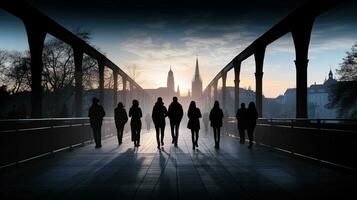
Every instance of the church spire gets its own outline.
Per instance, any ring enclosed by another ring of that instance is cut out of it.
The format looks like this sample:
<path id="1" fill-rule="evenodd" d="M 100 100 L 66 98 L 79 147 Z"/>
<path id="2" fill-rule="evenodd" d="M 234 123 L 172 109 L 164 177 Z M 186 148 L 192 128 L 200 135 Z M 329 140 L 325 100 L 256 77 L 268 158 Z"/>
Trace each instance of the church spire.
<path id="1" fill-rule="evenodd" d="M 195 71 L 194 80 L 200 80 L 199 66 L 198 62 L 198 58 L 196 55 L 196 64 Z"/>
<path id="2" fill-rule="evenodd" d="M 333 74 L 331 69 L 330 68 L 329 75 L 329 79 L 333 79 Z"/>
<path id="3" fill-rule="evenodd" d="M 198 58 L 196 55 L 196 61 L 195 72 L 191 86 L 192 99 L 197 100 L 201 97 L 202 93 L 202 81 L 200 76 L 198 60 Z"/>

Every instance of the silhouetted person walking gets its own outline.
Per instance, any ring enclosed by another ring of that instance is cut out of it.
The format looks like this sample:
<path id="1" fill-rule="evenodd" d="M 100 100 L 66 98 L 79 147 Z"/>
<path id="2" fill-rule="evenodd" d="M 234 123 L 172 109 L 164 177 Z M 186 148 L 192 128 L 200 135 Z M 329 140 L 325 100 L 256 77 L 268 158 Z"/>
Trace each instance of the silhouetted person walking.
<path id="1" fill-rule="evenodd" d="M 92 105 L 89 109 L 88 117 L 90 118 L 90 125 L 93 131 L 93 134 L 96 145 L 96 146 L 94 147 L 99 148 L 102 146 L 101 143 L 101 129 L 103 117 L 105 116 L 105 112 L 102 106 L 98 104 L 99 101 L 100 100 L 94 97 L 92 100 Z"/>
<path id="2" fill-rule="evenodd" d="M 240 110 L 239 108 L 236 114 L 236 118 L 238 123 L 238 129 L 240 137 L 240 143 L 243 144 L 244 144 L 245 140 L 245 131 L 247 127 L 247 110 L 244 103 L 242 103 L 241 106 Z"/>
<path id="3" fill-rule="evenodd" d="M 253 136 L 254 130 L 256 126 L 256 121 L 258 118 L 258 113 L 256 109 L 255 103 L 254 102 L 250 102 L 248 106 L 247 113 L 247 131 L 249 140 L 249 144 L 248 148 L 252 148 L 253 142 Z"/>
<path id="4" fill-rule="evenodd" d="M 126 111 L 122 102 L 119 102 L 117 108 L 115 108 L 114 113 L 115 122 L 117 130 L 117 134 L 119 146 L 120 145 L 122 144 L 122 140 L 124 127 L 128 120 L 127 112 Z"/>
<path id="5" fill-rule="evenodd" d="M 208 132 L 208 128 L 209 118 L 209 114 L 208 113 L 204 113 L 203 116 L 203 121 L 205 129 L 205 132 Z"/>
<path id="6" fill-rule="evenodd" d="M 132 102 L 132 106 L 129 111 L 129 117 L 131 117 L 131 123 L 130 121 L 131 131 L 131 138 L 134 143 L 135 148 L 140 146 L 140 133 L 142 124 L 141 122 L 142 112 L 140 106 L 139 108 L 139 104 L 138 100 L 134 99 Z"/>
<path id="7" fill-rule="evenodd" d="M 149 113 L 147 113 L 145 117 L 145 118 L 146 123 L 147 127 L 148 132 L 151 128 L 151 120 L 152 120 Z"/>
<path id="8" fill-rule="evenodd" d="M 177 97 L 173 97 L 173 102 L 169 105 L 168 112 L 167 114 L 170 120 L 171 133 L 172 137 L 172 143 L 177 147 L 179 133 L 179 129 L 180 123 L 182 119 L 183 115 L 183 111 L 182 107 L 180 103 L 178 103 L 178 99 Z"/>
<path id="9" fill-rule="evenodd" d="M 157 146 L 158 149 L 160 149 L 160 139 L 159 137 L 161 132 L 161 146 L 165 145 L 164 144 L 163 139 L 164 141 L 164 132 L 166 123 L 165 122 L 165 118 L 167 115 L 167 111 L 166 107 L 165 107 L 161 97 L 159 97 L 153 108 L 152 115 L 152 119 L 154 123 L 156 132 Z"/>
<path id="10" fill-rule="evenodd" d="M 220 136 L 220 130 L 222 126 L 222 120 L 224 116 L 222 109 L 219 106 L 219 102 L 217 101 L 215 101 L 214 106 L 210 112 L 209 117 L 210 122 L 211 120 L 211 127 L 213 128 L 215 144 L 215 148 L 219 148 Z"/>
<path id="11" fill-rule="evenodd" d="M 190 105 L 189 106 L 188 113 L 187 115 L 189 119 L 187 127 L 188 128 L 191 130 L 192 138 L 193 149 L 195 149 L 195 147 L 198 147 L 198 140 L 200 127 L 200 123 L 199 118 L 203 117 L 202 116 L 199 108 L 196 107 L 196 105 L 195 101 L 191 101 Z"/>

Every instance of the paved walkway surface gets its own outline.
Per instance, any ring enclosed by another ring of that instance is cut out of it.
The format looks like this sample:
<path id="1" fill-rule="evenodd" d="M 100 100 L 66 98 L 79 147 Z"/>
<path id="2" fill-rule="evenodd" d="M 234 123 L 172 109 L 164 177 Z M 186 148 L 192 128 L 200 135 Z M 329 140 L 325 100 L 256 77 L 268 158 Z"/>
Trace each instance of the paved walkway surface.
<path id="1" fill-rule="evenodd" d="M 149 132 L 143 131 L 140 148 L 134 148 L 130 141 L 127 132 L 123 144 L 119 147 L 115 137 L 104 140 L 102 149 L 95 149 L 93 144 L 56 154 L 52 157 L 48 157 L 25 163 L 20 166 L 0 170 L 0 199 L 128 199 L 273 199 L 298 199 L 315 197 L 320 198 L 341 198 L 353 195 L 350 199 L 356 198 L 357 177 L 355 173 L 326 166 L 313 161 L 298 159 L 285 153 L 274 151 L 262 146 L 254 146 L 253 150 L 247 149 L 247 145 L 242 145 L 234 138 L 223 136 L 220 150 L 215 150 L 211 134 L 200 133 L 199 148 L 193 151 L 189 132 L 185 130 L 180 134 L 179 147 L 175 148 L 171 143 L 171 134 L 166 129 L 165 144 L 160 152 L 157 148 L 154 131 Z"/>

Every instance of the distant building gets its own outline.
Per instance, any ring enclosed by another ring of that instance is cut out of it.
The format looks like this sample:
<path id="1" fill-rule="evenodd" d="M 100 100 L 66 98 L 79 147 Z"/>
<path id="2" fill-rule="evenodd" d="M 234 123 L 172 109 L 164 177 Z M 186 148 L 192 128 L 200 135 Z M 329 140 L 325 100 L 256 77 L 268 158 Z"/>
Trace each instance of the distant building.
<path id="1" fill-rule="evenodd" d="M 337 117 L 337 113 L 336 109 L 332 109 L 327 107 L 327 105 L 329 102 L 329 96 L 331 92 L 331 86 L 335 85 L 338 81 L 333 78 L 333 74 L 331 70 L 330 70 L 328 79 L 323 82 L 325 83 L 321 84 L 312 84 L 308 90 L 308 101 L 311 106 L 309 110 L 309 118 L 335 118 Z"/>
<path id="2" fill-rule="evenodd" d="M 327 105 L 329 102 L 329 96 L 331 92 L 330 87 L 337 83 L 337 80 L 334 79 L 332 71 L 330 70 L 327 81 L 326 79 L 323 84 L 314 84 L 309 87 L 307 96 L 308 100 L 308 118 L 337 118 L 337 113 L 336 109 L 328 108 Z M 276 97 L 276 101 L 280 103 L 287 108 L 291 108 L 295 109 L 296 103 L 296 88 L 290 88 L 285 91 L 284 95 Z M 290 113 L 289 116 L 293 117 L 295 113 Z M 292 109 L 284 109 L 288 111 Z"/>
<path id="3" fill-rule="evenodd" d="M 196 62 L 195 73 L 192 81 L 191 90 L 192 94 L 191 99 L 193 100 L 197 100 L 201 97 L 202 93 L 202 79 L 201 79 L 199 71 L 198 58 L 196 58 Z"/>
<path id="4" fill-rule="evenodd" d="M 164 102 L 166 106 L 172 101 L 172 97 L 177 96 L 178 98 L 180 97 L 180 93 L 179 86 L 177 87 L 177 91 L 175 91 L 175 87 L 174 74 L 171 68 L 171 66 L 167 77 L 167 86 L 165 87 L 161 87 L 154 89 L 143 89 L 146 91 L 153 97 L 156 102 L 156 100 L 158 97 L 162 97 Z"/>

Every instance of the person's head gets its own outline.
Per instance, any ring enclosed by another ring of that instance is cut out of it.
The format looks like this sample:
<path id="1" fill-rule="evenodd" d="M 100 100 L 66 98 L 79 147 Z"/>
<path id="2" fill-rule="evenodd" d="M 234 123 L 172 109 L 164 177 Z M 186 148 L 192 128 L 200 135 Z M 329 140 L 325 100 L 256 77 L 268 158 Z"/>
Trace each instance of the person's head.
<path id="1" fill-rule="evenodd" d="M 250 102 L 248 106 L 248 109 L 256 109 L 255 103 L 254 102 Z"/>
<path id="2" fill-rule="evenodd" d="M 173 98 L 173 102 L 178 102 L 178 98 L 176 96 L 174 97 Z"/>
<path id="3" fill-rule="evenodd" d="M 219 103 L 220 102 L 216 101 L 214 103 L 214 108 L 219 108 Z"/>
<path id="4" fill-rule="evenodd" d="M 189 106 L 189 110 L 192 109 L 196 108 L 196 105 L 195 101 L 191 101 Z"/>
<path id="5" fill-rule="evenodd" d="M 118 104 L 118 108 L 124 108 L 124 106 L 122 102 L 119 102 Z"/>
<path id="6" fill-rule="evenodd" d="M 139 104 L 138 100 L 134 99 L 132 102 L 133 107 L 138 107 L 139 105 Z"/>
<path id="7" fill-rule="evenodd" d="M 98 104 L 99 101 L 100 100 L 95 97 L 92 98 L 92 103 L 94 104 Z"/>
<path id="8" fill-rule="evenodd" d="M 158 103 L 162 103 L 163 102 L 162 97 L 158 97 L 157 100 Z"/>
<path id="9" fill-rule="evenodd" d="M 241 108 L 245 108 L 245 103 L 241 103 Z"/>

